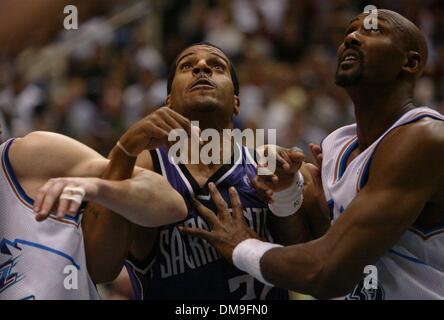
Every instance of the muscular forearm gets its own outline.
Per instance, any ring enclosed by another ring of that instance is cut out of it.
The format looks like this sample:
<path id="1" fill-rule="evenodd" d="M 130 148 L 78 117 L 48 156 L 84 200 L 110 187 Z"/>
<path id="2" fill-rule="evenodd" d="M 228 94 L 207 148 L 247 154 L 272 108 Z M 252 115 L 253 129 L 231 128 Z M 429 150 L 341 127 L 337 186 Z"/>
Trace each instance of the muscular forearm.
<path id="1" fill-rule="evenodd" d="M 119 273 L 123 265 L 132 241 L 132 223 L 120 215 L 116 214 L 97 203 L 90 203 L 85 212 L 82 224 L 84 232 L 87 261 L 89 273 L 95 283 L 99 283 L 109 281 L 115 278 Z M 103 179 L 114 180 L 123 180 L 131 177 L 134 169 L 136 159 L 128 157 L 116 147 L 111 152 L 109 157 L 110 162 L 102 177 Z"/>
<path id="2" fill-rule="evenodd" d="M 305 203 L 304 204 L 301 209 L 301 212 L 305 217 L 306 226 L 308 227 L 312 236 L 312 239 L 316 239 L 322 236 L 327 232 L 331 224 L 329 208 L 325 204 L 323 200 L 320 200 L 319 202 L 311 204 Z"/>
<path id="3" fill-rule="evenodd" d="M 333 249 L 322 249 L 325 245 L 320 243 L 321 239 L 304 244 L 273 249 L 267 252 L 261 260 L 261 270 L 265 279 L 276 286 L 304 294 L 308 294 L 321 299 L 327 298 L 328 299 L 343 296 L 350 292 L 355 284 L 360 280 L 361 273 L 349 271 L 356 270 L 359 268 L 347 266 L 345 264 L 353 264 L 353 261 L 347 262 L 340 268 L 337 268 L 330 258 L 328 252 L 332 253 Z"/>
<path id="4" fill-rule="evenodd" d="M 278 217 L 272 214 L 268 215 L 268 222 L 271 233 L 275 242 L 284 245 L 290 245 L 307 242 L 313 239 L 305 214 L 306 213 L 301 210 L 296 213 L 287 217 Z"/>
<path id="5" fill-rule="evenodd" d="M 169 186 L 168 182 L 159 175 L 149 172 L 141 172 L 133 178 L 120 181 L 113 181 L 98 179 L 98 193 L 95 199 L 95 202 L 122 216 L 131 222 L 138 225 L 146 227 L 155 227 L 183 219 L 186 213 L 186 208 L 182 197 L 173 189 Z"/>

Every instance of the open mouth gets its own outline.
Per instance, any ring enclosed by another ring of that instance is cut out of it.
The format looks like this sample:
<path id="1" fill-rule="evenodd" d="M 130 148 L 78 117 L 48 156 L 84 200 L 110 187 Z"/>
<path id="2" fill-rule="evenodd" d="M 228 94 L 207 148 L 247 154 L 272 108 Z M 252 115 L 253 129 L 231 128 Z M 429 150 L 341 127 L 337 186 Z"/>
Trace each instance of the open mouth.
<path id="1" fill-rule="evenodd" d="M 355 51 L 348 50 L 345 52 L 344 53 L 340 62 L 340 64 L 351 64 L 355 62 L 359 62 L 361 59 L 360 60 L 360 55 L 359 53 Z"/>
<path id="2" fill-rule="evenodd" d="M 214 89 L 215 87 L 215 85 L 209 80 L 205 78 L 201 78 L 193 82 L 189 88 L 189 90 L 198 89 Z"/>

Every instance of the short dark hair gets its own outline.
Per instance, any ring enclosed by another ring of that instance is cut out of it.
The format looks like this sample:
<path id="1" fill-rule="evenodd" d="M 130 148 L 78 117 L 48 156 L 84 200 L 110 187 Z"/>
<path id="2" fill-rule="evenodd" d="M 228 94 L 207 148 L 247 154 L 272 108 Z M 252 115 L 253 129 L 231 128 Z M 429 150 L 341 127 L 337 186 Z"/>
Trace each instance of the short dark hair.
<path id="1" fill-rule="evenodd" d="M 217 46 L 210 43 L 204 42 L 198 42 L 200 43 L 193 44 L 183 49 L 175 59 L 170 68 L 168 76 L 167 85 L 167 94 L 170 94 L 173 81 L 175 76 L 177 65 L 178 59 L 181 53 L 187 49 L 195 46 L 202 45 L 212 47 L 217 49 L 223 53 L 227 58 L 229 62 L 230 73 L 232 81 L 234 87 L 234 91 L 235 95 L 239 95 L 239 82 L 238 77 L 232 62 L 228 57 L 226 53 L 220 48 Z"/>

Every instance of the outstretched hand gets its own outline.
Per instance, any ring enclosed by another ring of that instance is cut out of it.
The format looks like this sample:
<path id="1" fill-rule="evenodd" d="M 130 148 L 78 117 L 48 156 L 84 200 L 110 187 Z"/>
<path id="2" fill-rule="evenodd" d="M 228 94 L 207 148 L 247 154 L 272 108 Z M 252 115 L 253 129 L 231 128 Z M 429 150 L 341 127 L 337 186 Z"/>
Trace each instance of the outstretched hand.
<path id="1" fill-rule="evenodd" d="M 251 238 L 258 238 L 258 235 L 246 224 L 241 203 L 238 193 L 234 187 L 229 187 L 229 193 L 232 211 L 231 215 L 227 204 L 218 191 L 214 183 L 209 183 L 209 188 L 212 199 L 216 206 L 217 210 L 217 214 L 203 205 L 197 200 L 193 199 L 193 204 L 199 213 L 206 221 L 209 224 L 211 231 L 200 228 L 179 227 L 180 232 L 207 240 L 225 259 L 232 263 L 232 254 L 235 247 L 244 240 Z"/>

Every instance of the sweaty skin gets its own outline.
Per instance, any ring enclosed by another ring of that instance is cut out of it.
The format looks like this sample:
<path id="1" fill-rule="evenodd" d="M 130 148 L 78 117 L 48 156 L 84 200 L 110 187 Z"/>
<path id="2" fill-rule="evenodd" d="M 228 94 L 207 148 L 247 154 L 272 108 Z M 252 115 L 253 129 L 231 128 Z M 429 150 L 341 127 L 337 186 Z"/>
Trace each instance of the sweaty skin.
<path id="1" fill-rule="evenodd" d="M 85 200 L 99 204 L 113 211 L 123 220 L 146 226 L 155 226 L 180 220 L 185 216 L 186 212 L 185 204 L 180 196 L 168 183 L 164 178 L 159 175 L 140 168 L 132 169 L 129 177 L 121 181 L 115 181 L 100 179 L 108 168 L 114 168 L 117 173 L 122 169 L 121 163 L 122 152 L 116 149 L 110 159 L 106 159 L 93 150 L 77 141 L 59 134 L 47 132 L 33 132 L 22 138 L 16 138 L 10 146 L 8 155 L 15 175 L 24 191 L 34 202 L 35 219 L 44 224 L 46 219 L 61 219 L 67 214 L 76 215 L 80 204 L 74 201 L 59 199 L 65 187 L 81 187 L 85 192 Z M 101 276 L 94 272 L 102 267 L 105 271 L 110 272 L 110 266 L 103 266 L 103 262 L 97 259 L 88 248 L 101 242 L 106 235 L 90 237 L 94 230 L 88 221 L 88 217 L 84 217 L 82 223 L 86 253 L 91 258 L 87 261 L 89 274 L 94 282 L 99 282 Z M 168 194 L 158 201 L 146 202 L 146 195 L 154 200 L 158 198 L 159 194 Z M 159 207 L 164 208 L 160 212 Z M 73 246 L 79 245 L 73 242 Z M 128 140 L 131 136 L 127 135 Z"/>
<path id="2" fill-rule="evenodd" d="M 165 106 L 155 111 L 145 118 L 143 125 L 152 128 L 151 132 L 155 134 L 156 146 L 168 144 L 167 138 L 170 130 L 178 127 L 172 119 L 184 118 L 190 120 L 199 121 L 200 130 L 208 128 L 220 130 L 233 128 L 233 117 L 239 114 L 240 110 L 239 98 L 233 80 L 230 62 L 223 52 L 214 47 L 203 44 L 192 46 L 182 51 L 176 60 L 174 76 Z M 92 216 L 97 217 L 94 226 L 95 232 L 99 234 L 113 234 L 101 248 L 104 250 L 95 249 L 91 251 L 105 262 L 102 271 L 112 266 L 113 273 L 103 272 L 96 272 L 102 275 L 101 280 L 106 281 L 112 280 L 116 272 L 122 268 L 125 257 L 130 253 L 132 257 L 140 261 L 145 261 L 151 252 L 158 232 L 158 228 L 146 228 L 135 226 L 121 220 L 118 215 L 113 214 L 106 209 L 95 205 Z M 206 165 L 201 164 L 186 164 L 187 169 L 201 187 L 205 185 L 210 177 L 220 168 L 221 164 L 214 164 Z M 137 160 L 136 165 L 149 170 L 155 170 L 149 151 L 142 151 Z M 279 228 L 290 223 L 301 224 L 301 216 L 297 216 L 296 222 L 283 219 L 273 224 L 273 228 Z M 286 233 L 279 230 L 282 238 L 288 243 L 295 243 L 294 232 Z M 221 156 L 232 151 L 221 148 Z M 135 144 L 126 144 L 131 151 Z M 300 160 L 297 165 L 302 165 Z"/>
<path id="3" fill-rule="evenodd" d="M 444 223 L 444 122 L 436 120 L 424 119 L 391 131 L 378 147 L 372 162 L 367 183 L 341 215 L 322 237 L 304 244 L 272 249 L 261 258 L 261 268 L 264 278 L 275 285 L 320 298 L 332 298 L 348 294 L 362 277 L 365 266 L 374 263 L 397 242 L 403 233 L 412 225 L 425 228 Z M 344 87 L 354 102 L 359 147 L 350 155 L 347 164 L 368 147 L 402 115 L 413 108 L 413 91 L 416 80 L 421 73 L 426 62 L 427 54 L 424 37 L 412 23 L 398 14 L 387 10 L 379 10 L 379 30 L 366 30 L 363 25 L 364 15 L 359 15 L 348 27 L 343 43 L 338 50 L 338 68 L 335 83 Z M 231 228 L 231 223 L 204 212 L 200 212 L 214 227 L 211 233 L 196 228 L 183 231 L 206 239 L 222 253 L 227 260 L 231 261 L 233 248 L 243 240 L 256 236 L 247 233 L 244 227 Z M 343 61 L 348 54 L 355 55 L 353 61 Z M 223 212 L 224 208 L 219 202 L 218 210 Z"/>

